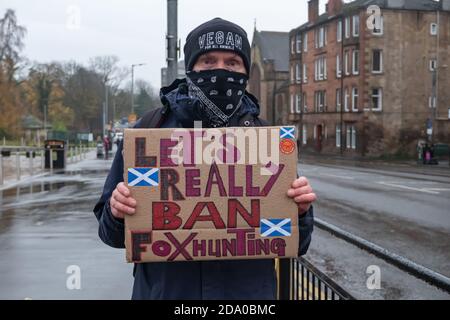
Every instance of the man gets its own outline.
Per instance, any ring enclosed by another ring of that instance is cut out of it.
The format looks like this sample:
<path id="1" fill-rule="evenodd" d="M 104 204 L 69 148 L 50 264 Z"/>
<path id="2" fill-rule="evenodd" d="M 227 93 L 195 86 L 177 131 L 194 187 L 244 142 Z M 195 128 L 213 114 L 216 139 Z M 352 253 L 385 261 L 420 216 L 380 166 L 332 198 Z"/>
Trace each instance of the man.
<path id="1" fill-rule="evenodd" d="M 175 81 L 170 87 L 161 89 L 161 99 L 165 108 L 141 119 L 137 124 L 137 128 L 149 127 L 172 128 L 194 128 L 194 121 L 202 121 L 204 128 L 265 126 L 264 122 L 258 118 L 259 107 L 256 99 L 245 90 L 247 84 L 250 65 L 250 46 L 245 31 L 240 27 L 230 22 L 217 18 L 198 27 L 188 35 L 184 49 L 187 74 L 187 79 Z M 220 261 L 135 264 L 133 299 L 276 299 L 276 281 L 274 267 L 274 260 L 250 260 L 246 261 Z M 103 194 L 94 210 L 99 222 L 99 236 L 106 244 L 116 248 L 124 248 L 124 217 L 135 213 L 136 200 L 130 197 L 130 191 L 123 182 L 123 167 L 122 146 L 120 146 L 104 188 Z M 292 188 L 286 192 L 299 205 L 300 255 L 305 254 L 309 246 L 313 225 L 313 210 L 311 205 L 316 199 L 308 180 L 303 177 L 293 182 Z"/>
<path id="2" fill-rule="evenodd" d="M 103 139 L 103 143 L 105 152 L 105 160 L 108 160 L 109 150 L 110 149 L 109 145 L 110 143 L 109 138 L 106 134 Z"/>

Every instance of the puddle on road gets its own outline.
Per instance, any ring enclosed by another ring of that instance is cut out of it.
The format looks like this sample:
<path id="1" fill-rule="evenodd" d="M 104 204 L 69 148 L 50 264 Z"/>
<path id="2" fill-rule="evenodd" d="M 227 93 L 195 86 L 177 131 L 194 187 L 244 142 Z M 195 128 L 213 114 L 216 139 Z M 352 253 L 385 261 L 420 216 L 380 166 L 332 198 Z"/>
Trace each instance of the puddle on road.
<path id="1" fill-rule="evenodd" d="M 52 175 L 40 177 L 29 181 L 25 180 L 19 185 L 9 188 L 0 191 L 0 236 L 15 224 L 31 224 L 39 227 L 51 220 L 54 221 L 79 219 L 83 217 L 85 213 L 90 212 L 101 194 L 103 188 L 103 184 L 108 174 L 108 170 L 83 170 L 59 171 L 54 171 Z"/>
<path id="2" fill-rule="evenodd" d="M 102 189 L 99 189 L 98 184 L 103 184 L 108 174 L 108 170 L 91 170 L 79 169 L 81 170 L 61 171 L 54 171 L 52 175 L 42 177 L 36 180 L 32 180 L 27 183 L 26 180 L 18 185 L 4 190 L 0 190 L 0 213 L 5 206 L 25 204 L 29 202 L 42 202 L 46 200 L 50 202 L 58 201 L 58 197 L 74 196 L 74 198 L 87 193 L 85 192 L 94 186 L 99 197 Z"/>

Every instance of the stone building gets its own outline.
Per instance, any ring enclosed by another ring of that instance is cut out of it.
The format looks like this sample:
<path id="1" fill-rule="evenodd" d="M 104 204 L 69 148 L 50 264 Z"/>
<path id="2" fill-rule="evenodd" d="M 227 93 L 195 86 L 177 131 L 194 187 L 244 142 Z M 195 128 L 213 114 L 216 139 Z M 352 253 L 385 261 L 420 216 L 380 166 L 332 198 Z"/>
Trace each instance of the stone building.
<path id="1" fill-rule="evenodd" d="M 419 139 L 429 139 L 435 142 L 450 143 L 450 0 L 357 0 L 347 3 L 340 0 L 328 0 L 325 13 L 319 15 L 319 0 L 309 0 L 308 5 L 308 22 L 290 32 L 290 51 L 289 122 L 297 126 L 301 135 L 302 149 L 328 154 L 342 154 L 350 157 L 355 156 L 414 155 Z"/>
<path id="2" fill-rule="evenodd" d="M 258 31 L 255 29 L 253 36 L 251 53 L 252 55 L 252 63 L 250 72 L 249 91 L 257 97 L 260 103 L 261 111 L 261 117 L 273 124 L 285 124 L 288 120 L 289 88 L 289 33 L 280 32 Z"/>

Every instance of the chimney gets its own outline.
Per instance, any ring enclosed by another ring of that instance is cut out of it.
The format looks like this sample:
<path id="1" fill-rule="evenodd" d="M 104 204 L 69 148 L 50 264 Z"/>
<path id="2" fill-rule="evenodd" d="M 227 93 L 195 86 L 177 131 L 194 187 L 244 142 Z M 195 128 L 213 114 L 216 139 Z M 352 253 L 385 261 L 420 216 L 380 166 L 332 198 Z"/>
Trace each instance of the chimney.
<path id="1" fill-rule="evenodd" d="M 343 5 L 343 1 L 341 0 L 329 0 L 327 5 L 328 7 L 328 14 L 329 16 L 333 16 L 339 14 L 342 9 Z"/>
<path id="2" fill-rule="evenodd" d="M 316 22 L 319 15 L 319 0 L 309 0 L 308 3 L 308 22 L 310 23 L 314 23 Z"/>
<path id="3" fill-rule="evenodd" d="M 440 0 L 442 10 L 446 11 L 450 11 L 450 0 Z"/>

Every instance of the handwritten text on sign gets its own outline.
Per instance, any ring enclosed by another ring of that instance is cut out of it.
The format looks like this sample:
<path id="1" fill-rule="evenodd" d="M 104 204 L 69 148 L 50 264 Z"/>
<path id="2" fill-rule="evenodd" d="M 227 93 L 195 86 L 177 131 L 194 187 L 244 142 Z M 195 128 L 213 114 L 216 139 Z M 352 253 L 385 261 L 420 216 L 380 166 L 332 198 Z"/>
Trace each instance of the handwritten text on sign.
<path id="1" fill-rule="evenodd" d="M 149 262 L 236 259 L 261 259 L 279 257 L 296 257 L 298 249 L 298 209 L 294 202 L 288 198 L 286 193 L 296 176 L 297 156 L 295 134 L 295 128 L 273 127 L 269 128 L 227 129 L 170 129 L 126 130 L 124 146 L 125 173 L 124 178 L 138 204 L 136 215 L 126 218 L 126 236 L 127 258 L 128 262 Z"/>

